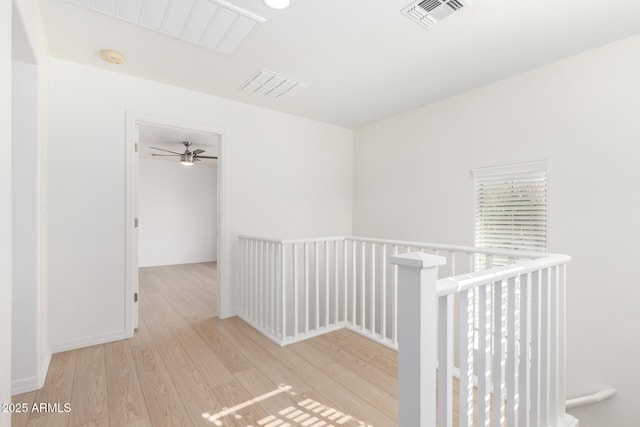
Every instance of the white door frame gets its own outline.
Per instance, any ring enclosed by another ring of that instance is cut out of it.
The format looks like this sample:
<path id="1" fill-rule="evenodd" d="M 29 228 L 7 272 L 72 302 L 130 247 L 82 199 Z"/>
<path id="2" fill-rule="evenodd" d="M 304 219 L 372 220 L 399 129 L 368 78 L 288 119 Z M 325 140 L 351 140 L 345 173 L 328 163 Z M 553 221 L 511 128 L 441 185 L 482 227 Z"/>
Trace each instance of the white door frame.
<path id="1" fill-rule="evenodd" d="M 139 153 L 135 151 L 138 140 L 138 125 L 143 124 L 214 134 L 220 137 L 217 174 L 218 195 L 217 212 L 217 242 L 218 294 L 220 294 L 220 288 L 225 285 L 219 282 L 224 275 L 220 272 L 225 268 L 224 252 L 221 248 L 221 242 L 226 241 L 223 237 L 225 232 L 223 211 L 221 207 L 224 202 L 224 158 L 226 142 L 226 132 L 224 128 L 153 115 L 139 112 L 127 111 L 126 118 L 125 144 L 126 148 L 126 209 L 125 218 L 126 222 L 125 275 L 125 333 L 127 338 L 132 337 L 137 326 L 138 313 L 137 306 L 134 302 L 134 295 L 138 290 L 138 241 L 134 223 L 138 213 L 138 159 Z M 221 298 L 217 297 L 218 304 L 217 312 L 222 313 Z"/>

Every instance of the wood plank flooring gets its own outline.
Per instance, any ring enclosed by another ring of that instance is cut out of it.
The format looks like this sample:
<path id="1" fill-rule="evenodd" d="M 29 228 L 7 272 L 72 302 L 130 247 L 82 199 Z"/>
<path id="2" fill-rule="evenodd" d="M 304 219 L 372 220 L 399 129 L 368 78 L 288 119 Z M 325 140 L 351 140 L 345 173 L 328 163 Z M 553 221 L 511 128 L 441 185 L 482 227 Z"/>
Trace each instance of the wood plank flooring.
<path id="1" fill-rule="evenodd" d="M 40 390 L 14 397 L 14 403 L 71 403 L 71 413 L 34 413 L 13 415 L 13 426 L 203 426 L 282 427 L 397 426 L 397 354 L 357 334 L 344 330 L 283 348 L 277 346 L 238 318 L 223 320 L 216 318 L 215 263 L 146 268 L 140 270 L 140 326 L 133 339 L 53 355 L 45 387 Z"/>

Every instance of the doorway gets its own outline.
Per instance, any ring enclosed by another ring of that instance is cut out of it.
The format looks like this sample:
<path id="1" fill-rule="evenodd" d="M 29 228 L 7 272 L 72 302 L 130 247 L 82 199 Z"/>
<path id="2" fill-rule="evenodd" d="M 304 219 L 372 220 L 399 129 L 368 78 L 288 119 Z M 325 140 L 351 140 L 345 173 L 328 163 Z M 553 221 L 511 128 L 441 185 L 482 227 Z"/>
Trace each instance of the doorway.
<path id="1" fill-rule="evenodd" d="M 170 300 L 172 294 L 183 302 L 183 307 L 191 306 L 200 315 L 215 316 L 219 312 L 220 266 L 223 255 L 219 249 L 223 229 L 221 216 L 223 131 L 218 128 L 136 113 L 127 113 L 127 228 L 125 325 L 128 337 L 132 337 L 139 321 L 140 291 L 164 291 Z M 180 155 L 186 151 L 201 150 L 201 155 L 218 159 L 202 159 L 185 166 Z M 190 146 L 183 145 L 183 141 L 189 141 Z M 179 291 L 175 286 L 183 286 Z"/>

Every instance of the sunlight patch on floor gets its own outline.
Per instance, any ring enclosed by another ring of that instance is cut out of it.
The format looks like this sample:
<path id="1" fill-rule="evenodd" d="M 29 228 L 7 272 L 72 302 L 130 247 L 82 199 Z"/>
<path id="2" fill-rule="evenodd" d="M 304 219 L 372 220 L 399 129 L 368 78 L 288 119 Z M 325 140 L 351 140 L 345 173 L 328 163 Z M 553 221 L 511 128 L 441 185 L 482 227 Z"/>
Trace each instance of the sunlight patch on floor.
<path id="1" fill-rule="evenodd" d="M 373 427 L 373 425 L 358 420 L 354 417 L 312 399 L 307 399 L 297 403 L 297 406 L 290 406 L 282 409 L 275 415 L 269 415 L 256 422 L 257 425 L 247 424 L 246 427 L 292 427 L 296 426 L 309 427 L 337 427 L 343 425 L 348 422 L 353 425 L 364 427 Z M 242 417 L 236 412 L 251 405 L 255 404 L 282 393 L 293 395 L 297 394 L 292 391 L 292 386 L 281 384 L 278 388 L 255 398 L 249 400 L 230 408 L 225 408 L 220 412 L 213 414 L 206 412 L 201 416 L 217 426 L 224 426 L 223 418 L 227 416 L 231 416 L 239 421 Z"/>

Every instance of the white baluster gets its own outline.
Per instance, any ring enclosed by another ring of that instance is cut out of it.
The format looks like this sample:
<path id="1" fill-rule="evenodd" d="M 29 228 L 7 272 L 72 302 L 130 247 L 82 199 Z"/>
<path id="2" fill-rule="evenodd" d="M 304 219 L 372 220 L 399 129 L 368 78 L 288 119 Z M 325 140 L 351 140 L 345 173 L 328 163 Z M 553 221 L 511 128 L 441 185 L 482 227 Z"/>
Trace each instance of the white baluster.
<path id="1" fill-rule="evenodd" d="M 453 374 L 453 296 L 439 297 L 438 320 L 438 407 L 438 427 L 451 427 L 453 422 L 453 401 L 452 394 L 453 382 L 452 383 Z"/>
<path id="2" fill-rule="evenodd" d="M 383 340 L 387 340 L 386 321 L 387 323 L 387 263 L 386 244 L 382 244 L 382 251 L 381 255 L 382 263 L 381 268 L 382 284 L 381 307 L 381 335 Z"/>
<path id="3" fill-rule="evenodd" d="M 299 286 L 298 269 L 298 258 L 297 247 L 296 243 L 292 243 L 293 265 L 293 289 L 294 311 L 294 320 L 293 339 L 297 338 L 299 330 L 299 299 L 298 290 Z"/>
<path id="4" fill-rule="evenodd" d="M 503 397 L 504 393 L 504 375 L 503 371 L 504 359 L 504 327 L 505 316 L 503 292 L 504 286 L 502 282 L 495 282 L 493 292 L 494 292 L 493 317 L 493 353 L 492 376 L 492 415 L 493 421 L 492 425 L 495 427 L 499 426 L 504 427 L 505 425 L 504 401 Z"/>
<path id="5" fill-rule="evenodd" d="M 269 297 L 267 298 L 268 304 L 268 321 L 269 325 L 268 329 L 271 334 L 275 332 L 274 322 L 275 302 L 275 258 L 274 243 L 270 242 L 268 245 L 269 254 L 268 259 L 269 273 L 268 277 L 269 283 L 268 290 L 269 288 Z"/>
<path id="6" fill-rule="evenodd" d="M 357 304 L 357 295 L 356 291 L 357 287 L 357 244 L 354 239 L 352 242 L 352 282 L 351 286 L 352 290 L 352 326 L 356 328 L 357 322 L 357 312 L 356 308 Z"/>
<path id="7" fill-rule="evenodd" d="M 320 296 L 319 292 L 320 278 L 320 273 L 319 250 L 319 242 L 315 241 L 314 244 L 314 260 L 315 282 L 315 330 L 318 331 L 320 324 Z"/>
<path id="8" fill-rule="evenodd" d="M 473 364 L 474 342 L 474 315 L 473 290 L 461 291 L 459 302 L 460 306 L 458 324 L 459 322 L 459 341 L 460 363 L 459 398 L 459 413 L 460 427 L 471 427 L 473 424 L 473 406 L 474 402 L 473 391 Z"/>
<path id="9" fill-rule="evenodd" d="M 518 410 L 519 420 L 518 427 L 530 427 L 530 419 L 529 415 L 530 411 L 530 370 L 529 366 L 531 357 L 530 340 L 530 326 L 531 318 L 529 304 L 530 304 L 531 280 L 531 273 L 520 277 L 521 284 L 520 293 L 520 324 L 519 347 L 520 358 L 518 383 L 519 387 L 519 406 Z"/>
<path id="10" fill-rule="evenodd" d="M 285 341 L 287 337 L 287 294 L 286 290 L 287 285 L 286 262 L 286 245 L 280 242 L 279 247 L 280 245 L 281 277 L 281 281 L 280 285 L 281 291 L 281 302 L 280 306 L 281 320 L 281 337 L 282 341 Z"/>
<path id="11" fill-rule="evenodd" d="M 549 364 L 550 358 L 549 340 L 550 334 L 550 319 L 551 313 L 549 301 L 549 269 L 545 269 L 541 271 L 541 279 L 542 277 L 540 298 L 541 306 L 541 315 L 540 336 L 541 340 L 540 347 L 540 424 L 545 426 L 549 424 L 549 376 L 550 368 Z"/>
<path id="12" fill-rule="evenodd" d="M 536 427 L 540 425 L 541 391 L 540 377 L 541 343 L 541 304 L 541 275 L 539 271 L 534 271 L 531 275 L 531 372 L 530 377 L 531 385 L 530 389 L 531 395 L 531 399 L 530 418 L 532 427 Z"/>
<path id="13" fill-rule="evenodd" d="M 364 331 L 366 328 L 366 242 L 362 242 L 361 265 L 361 313 L 361 321 L 360 328 Z"/>
<path id="14" fill-rule="evenodd" d="M 277 263 L 276 258 L 276 243 L 272 242 L 270 249 L 271 259 L 270 263 L 271 267 L 270 294 L 270 320 L 269 318 L 270 326 L 270 332 L 275 335 L 277 330 L 276 320 L 276 304 L 277 302 L 276 285 Z"/>
<path id="15" fill-rule="evenodd" d="M 566 313 L 566 264 L 559 265 L 558 298 L 559 320 L 558 330 L 559 334 L 558 339 L 558 378 L 559 384 L 557 400 L 558 413 L 564 416 L 566 412 L 566 407 L 565 403 L 566 395 Z"/>
<path id="16" fill-rule="evenodd" d="M 451 276 L 455 276 L 456 274 L 456 259 L 455 252 L 450 252 L 451 257 L 450 260 L 449 264 L 450 268 Z"/>
<path id="17" fill-rule="evenodd" d="M 329 246 L 329 240 L 324 242 L 325 255 L 324 260 L 325 258 L 325 320 L 325 327 L 329 328 L 330 304 L 330 274 L 329 261 L 330 257 Z"/>
<path id="18" fill-rule="evenodd" d="M 558 372 L 558 349 L 559 345 L 558 338 L 558 308 L 558 267 L 550 267 L 549 284 L 550 312 L 549 339 L 550 344 L 549 351 L 549 418 L 550 425 L 558 425 L 560 414 L 557 413 L 558 405 L 558 385 L 559 381 Z"/>
<path id="19" fill-rule="evenodd" d="M 247 306 L 248 296 L 248 270 L 249 266 L 248 251 L 248 242 L 245 238 L 241 240 L 242 256 L 243 260 L 242 265 L 242 270 L 243 296 L 242 300 L 243 314 L 248 317 L 248 310 Z"/>
<path id="20" fill-rule="evenodd" d="M 262 242 L 262 257 L 261 261 L 262 267 L 262 272 L 261 301 L 261 321 L 264 329 L 268 331 L 268 287 L 269 271 L 268 252 L 269 242 Z"/>
<path id="21" fill-rule="evenodd" d="M 479 368 L 478 377 L 478 427 L 489 427 L 491 424 L 490 403 L 491 393 L 490 379 L 491 369 L 491 297 L 492 285 L 485 285 L 478 288 L 479 301 L 478 326 L 478 364 Z"/>
<path id="22" fill-rule="evenodd" d="M 247 303 L 247 318 L 253 321 L 252 314 L 252 306 L 251 297 L 253 277 L 253 261 L 252 257 L 253 247 L 253 241 L 249 239 L 247 250 L 247 291 L 246 295 Z"/>
<path id="23" fill-rule="evenodd" d="M 304 244 L 304 271 L 305 275 L 304 279 L 305 291 L 305 309 L 304 316 L 305 332 L 305 336 L 308 336 L 309 330 L 309 319 L 310 315 L 309 310 L 309 274 L 310 276 L 309 267 L 309 249 L 308 244 L 306 241 Z"/>
<path id="24" fill-rule="evenodd" d="M 348 241 L 345 239 L 343 242 L 343 258 L 344 278 L 343 287 L 344 287 L 343 291 L 344 295 L 343 310 L 343 320 L 346 326 L 348 319 L 348 288 L 349 290 L 348 281 L 348 252 L 347 248 L 348 246 Z"/>
<path id="25" fill-rule="evenodd" d="M 258 324 L 264 327 L 264 304 L 265 306 L 264 297 L 265 275 L 264 248 L 264 241 L 260 241 L 259 246 L 258 267 L 258 292 L 257 296 L 258 312 Z"/>
<path id="26" fill-rule="evenodd" d="M 334 295 L 335 299 L 334 304 L 334 323 L 336 326 L 339 322 L 339 306 L 340 308 L 339 299 L 339 294 L 340 296 L 339 287 L 339 240 L 335 240 L 334 243 Z"/>
<path id="27" fill-rule="evenodd" d="M 518 365 L 517 334 L 519 333 L 517 322 L 517 309 L 516 305 L 517 301 L 516 296 L 517 296 L 516 287 L 519 286 L 515 278 L 509 278 L 507 284 L 507 338 L 506 361 L 506 375 L 505 379 L 506 385 L 507 423 L 512 426 L 517 425 L 516 413 L 518 409 L 517 394 L 518 388 Z"/>
<path id="28" fill-rule="evenodd" d="M 392 305 L 393 309 L 393 315 L 392 322 L 393 320 L 392 329 L 392 343 L 397 346 L 398 342 L 398 308 L 399 304 L 398 299 L 398 266 L 394 264 L 393 294 L 393 301 Z M 394 256 L 397 256 L 399 252 L 399 248 L 398 245 L 394 245 L 394 249 L 393 252 Z"/>
<path id="29" fill-rule="evenodd" d="M 258 311 L 257 303 L 258 277 L 259 272 L 258 269 L 258 262 L 259 246 L 257 241 L 253 241 L 252 267 L 253 265 L 252 277 L 253 275 L 251 296 L 252 310 L 251 319 L 256 323 L 258 323 L 258 319 L 257 315 Z"/>
<path id="30" fill-rule="evenodd" d="M 375 336 L 376 330 L 376 305 L 375 307 L 376 299 L 376 258 L 375 243 L 371 243 L 371 273 L 370 296 L 371 305 L 370 316 L 371 334 Z"/>
<path id="31" fill-rule="evenodd" d="M 259 325 L 266 329 L 265 312 L 267 307 L 266 300 L 267 292 L 266 288 L 267 282 L 266 267 L 267 269 L 265 258 L 266 260 L 266 242 L 260 240 L 260 247 L 259 264 L 260 268 L 259 273 L 259 292 L 258 299 L 259 321 Z"/>

